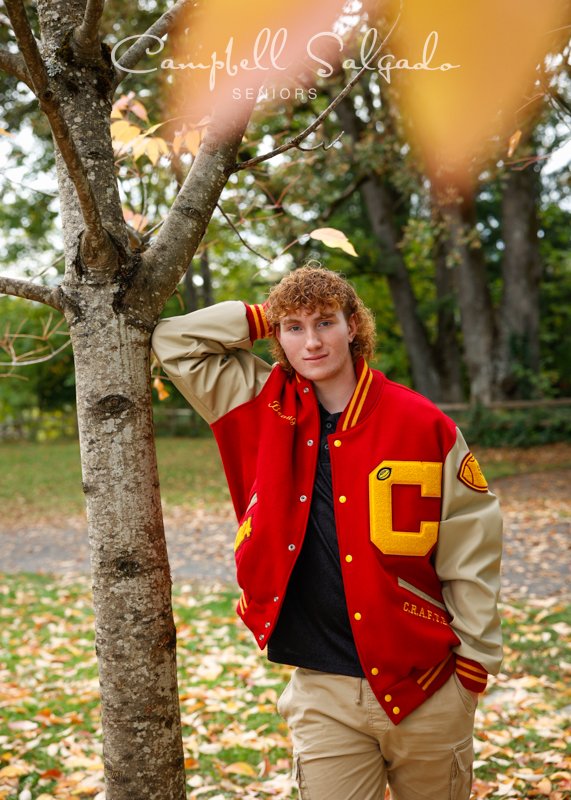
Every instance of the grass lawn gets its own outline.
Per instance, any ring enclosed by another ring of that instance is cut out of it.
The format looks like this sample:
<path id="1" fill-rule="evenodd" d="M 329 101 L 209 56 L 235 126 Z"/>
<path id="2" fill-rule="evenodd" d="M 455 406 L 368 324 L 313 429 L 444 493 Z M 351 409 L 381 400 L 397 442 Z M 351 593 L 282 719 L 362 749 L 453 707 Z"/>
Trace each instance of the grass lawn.
<path id="1" fill-rule="evenodd" d="M 0 639 L 5 659 L 0 668 L 0 800 L 61 800 L 68 798 L 103 800 L 99 705 L 90 594 L 87 581 L 23 575 L 0 576 Z M 296 795 L 289 778 L 291 753 L 286 727 L 275 711 L 276 701 L 288 678 L 289 668 L 268 663 L 234 613 L 235 593 L 215 587 L 198 593 L 183 585 L 175 588 L 174 604 L 178 635 L 179 684 L 189 800 L 236 798 L 258 800 L 268 797 L 293 799 Z M 565 757 L 569 731 L 565 727 L 565 708 L 571 701 L 564 674 L 571 658 L 564 645 L 571 629 L 563 607 L 551 600 L 502 607 L 507 654 L 501 674 L 493 680 L 477 712 L 474 798 L 544 798 L 563 800 L 571 786 L 571 775 Z"/>
<path id="2" fill-rule="evenodd" d="M 0 444 L 0 501 L 4 524 L 24 519 L 33 522 L 84 513 L 84 500 L 81 488 L 81 475 L 78 443 L 74 441 L 59 441 L 51 443 L 33 443 L 25 442 Z M 182 438 L 157 438 L 157 447 L 162 497 L 166 507 L 205 505 L 214 512 L 228 505 L 229 497 L 218 452 L 213 438 L 192 439 Z M 562 443 L 526 449 L 511 448 L 485 449 L 474 449 L 488 480 L 513 474 L 560 468 L 571 468 L 571 444 Z"/>
<path id="3" fill-rule="evenodd" d="M 64 516 L 71 516 L 84 513 L 84 499 L 82 491 L 79 446 L 78 441 L 58 441 L 49 443 L 0 443 L 0 503 L 5 524 L 25 518 L 30 522 L 38 522 Z M 207 505 L 213 512 L 231 502 L 214 438 L 189 439 L 181 438 L 157 438 L 157 453 L 163 501 L 167 507 Z"/>

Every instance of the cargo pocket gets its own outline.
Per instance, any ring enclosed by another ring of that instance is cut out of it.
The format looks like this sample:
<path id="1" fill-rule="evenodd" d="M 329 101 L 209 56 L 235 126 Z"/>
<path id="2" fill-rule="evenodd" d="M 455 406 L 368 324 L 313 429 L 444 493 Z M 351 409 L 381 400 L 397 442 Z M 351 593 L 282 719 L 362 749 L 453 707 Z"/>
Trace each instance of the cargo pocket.
<path id="1" fill-rule="evenodd" d="M 453 754 L 451 770 L 449 800 L 469 800 L 471 788 L 473 780 L 473 761 L 474 757 L 473 744 L 473 739 L 471 736 L 470 739 L 453 749 Z"/>

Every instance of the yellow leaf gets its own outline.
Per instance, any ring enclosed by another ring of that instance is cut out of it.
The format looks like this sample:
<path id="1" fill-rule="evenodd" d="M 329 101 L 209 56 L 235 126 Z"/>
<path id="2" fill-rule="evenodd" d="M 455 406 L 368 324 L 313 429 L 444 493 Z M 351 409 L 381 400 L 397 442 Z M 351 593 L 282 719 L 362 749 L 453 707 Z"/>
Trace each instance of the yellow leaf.
<path id="1" fill-rule="evenodd" d="M 168 154 L 168 147 L 164 139 L 157 137 L 151 137 L 149 138 L 142 138 L 133 148 L 133 156 L 135 160 L 144 154 L 148 157 L 152 164 L 155 165 L 162 154 Z"/>
<path id="2" fill-rule="evenodd" d="M 536 784 L 536 789 L 543 794 L 549 795 L 552 789 L 552 785 L 550 780 L 546 776 Z"/>
<path id="3" fill-rule="evenodd" d="M 165 123 L 161 122 L 154 125 L 149 128 L 145 131 L 145 135 L 149 135 L 153 133 L 160 127 Z"/>
<path id="4" fill-rule="evenodd" d="M 510 136 L 509 141 L 508 152 L 508 156 L 510 159 L 513 155 L 521 139 L 522 131 L 518 129 Z"/>
<path id="5" fill-rule="evenodd" d="M 169 397 L 169 392 L 165 388 L 163 382 L 158 377 L 154 379 L 153 384 L 154 388 L 157 390 L 159 399 L 160 401 L 164 400 Z"/>
<path id="6" fill-rule="evenodd" d="M 124 120 L 111 123 L 111 136 L 116 141 L 123 144 L 128 144 L 141 134 L 141 130 L 139 128 Z"/>
<path id="7" fill-rule="evenodd" d="M 135 161 L 140 157 L 146 153 L 147 145 L 146 139 L 142 136 L 132 143 L 132 156 Z"/>
<path id="8" fill-rule="evenodd" d="M 2 128 L 0 128 L 0 135 L 6 136 L 10 136 L 10 137 L 14 136 L 14 134 Z"/>
<path id="9" fill-rule="evenodd" d="M 32 770 L 27 765 L 19 764 L 15 764 L 13 765 L 9 765 L 1 769 L 0 770 L 0 778 L 10 778 L 23 776 L 28 774 Z"/>
<path id="10" fill-rule="evenodd" d="M 181 147 L 184 141 L 184 137 L 180 134 L 176 134 L 173 139 L 172 145 L 172 149 L 176 156 L 179 154 Z"/>
<path id="11" fill-rule="evenodd" d="M 193 155 L 196 156 L 201 142 L 201 136 L 199 130 L 193 130 L 188 132 L 184 138 L 184 142 L 188 151 Z"/>
<path id="12" fill-rule="evenodd" d="M 235 774 L 242 775 L 250 777 L 257 777 L 257 774 L 255 770 L 249 763 L 245 762 L 236 762 L 225 767 L 224 772 L 228 774 Z"/>
<path id="13" fill-rule="evenodd" d="M 343 232 L 333 228 L 321 228 L 314 230 L 309 234 L 311 238 L 322 242 L 326 245 L 333 248 L 339 248 L 353 256 L 358 256 L 353 246 Z"/>

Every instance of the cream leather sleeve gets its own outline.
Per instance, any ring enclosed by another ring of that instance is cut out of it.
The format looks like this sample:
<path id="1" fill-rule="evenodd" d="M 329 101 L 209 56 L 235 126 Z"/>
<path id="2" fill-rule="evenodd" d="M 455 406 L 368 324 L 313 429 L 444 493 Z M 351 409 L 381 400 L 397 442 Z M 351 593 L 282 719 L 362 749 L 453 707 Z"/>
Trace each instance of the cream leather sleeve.
<path id="1" fill-rule="evenodd" d="M 444 464 L 442 517 L 435 560 L 435 568 L 443 586 L 443 598 L 452 617 L 451 626 L 462 642 L 454 651 L 459 655 L 478 662 L 491 674 L 497 674 L 502 660 L 502 642 L 500 620 L 497 608 L 500 585 L 500 564 L 502 545 L 502 519 L 497 498 L 488 490 L 470 488 L 458 475 L 465 458 L 470 452 L 461 433 L 457 429 L 457 439 Z M 479 472 L 476 462 L 475 471 Z"/>
<path id="2" fill-rule="evenodd" d="M 204 419 L 210 424 L 234 408 L 251 399 L 260 391 L 271 371 L 271 366 L 251 352 L 251 343 L 245 305 L 239 301 L 227 301 L 188 314 L 160 320 L 152 335 L 152 347 L 165 372 L 183 395 Z"/>

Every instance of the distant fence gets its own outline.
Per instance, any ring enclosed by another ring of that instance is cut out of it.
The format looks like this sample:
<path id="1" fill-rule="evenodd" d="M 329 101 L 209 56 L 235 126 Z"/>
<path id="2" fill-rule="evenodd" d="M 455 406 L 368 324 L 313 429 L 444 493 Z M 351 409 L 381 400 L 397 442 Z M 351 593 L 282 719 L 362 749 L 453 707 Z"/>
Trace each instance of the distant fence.
<path id="1" fill-rule="evenodd" d="M 490 410 L 501 410 L 520 409 L 543 408 L 547 409 L 567 406 L 571 407 L 571 398 L 557 398 L 555 399 L 523 400 L 505 401 L 493 401 L 481 407 Z M 473 411 L 478 407 L 467 403 L 438 403 L 438 407 L 446 413 L 450 413 L 456 411 Z"/>
<path id="2" fill-rule="evenodd" d="M 489 445 L 509 444 L 518 446 L 547 443 L 555 441 L 571 441 L 571 398 L 494 402 L 486 406 L 463 403 L 439 404 L 440 408 L 460 426 L 469 441 Z M 50 411 L 30 409 L 13 416 L 0 418 L 0 442 L 13 441 L 48 441 L 63 438 L 78 438 L 75 409 L 70 407 L 64 410 Z M 163 406 L 154 406 L 154 427 L 157 436 L 175 436 L 198 437 L 208 435 L 210 428 L 192 408 L 167 408 Z"/>
<path id="3" fill-rule="evenodd" d="M 75 410 L 71 408 L 63 410 L 45 411 L 35 408 L 23 410 L 16 415 L 6 415 L 0 421 L 0 442 L 13 441 L 48 441 L 63 438 L 78 438 L 77 420 Z"/>

